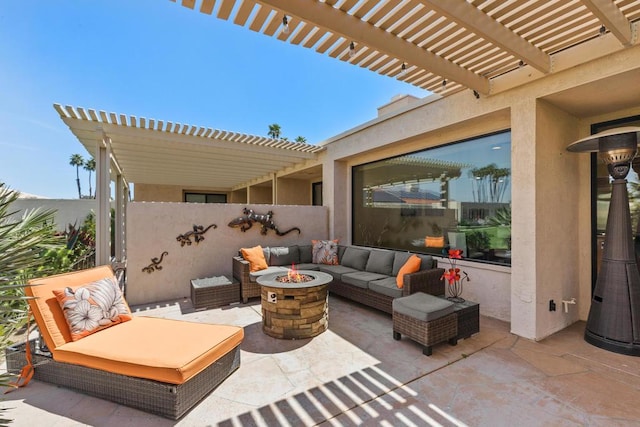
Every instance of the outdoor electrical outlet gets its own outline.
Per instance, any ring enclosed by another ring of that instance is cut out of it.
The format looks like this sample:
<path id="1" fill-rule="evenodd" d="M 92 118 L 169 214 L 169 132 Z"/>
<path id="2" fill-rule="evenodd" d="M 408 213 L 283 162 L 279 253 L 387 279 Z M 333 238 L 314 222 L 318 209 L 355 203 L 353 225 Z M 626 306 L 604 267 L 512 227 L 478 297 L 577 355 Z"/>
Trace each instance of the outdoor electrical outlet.
<path id="1" fill-rule="evenodd" d="M 549 303 L 549 311 L 556 311 L 556 302 L 555 304 L 554 300 L 550 300 Z"/>

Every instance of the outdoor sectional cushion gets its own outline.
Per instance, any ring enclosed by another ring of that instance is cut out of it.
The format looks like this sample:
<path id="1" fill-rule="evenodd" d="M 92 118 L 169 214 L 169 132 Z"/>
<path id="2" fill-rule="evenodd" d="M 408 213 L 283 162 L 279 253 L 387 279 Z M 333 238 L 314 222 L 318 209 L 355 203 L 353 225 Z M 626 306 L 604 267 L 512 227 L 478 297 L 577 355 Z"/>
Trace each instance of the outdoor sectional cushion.
<path id="1" fill-rule="evenodd" d="M 243 328 L 229 325 L 216 325 L 169 319 L 145 317 L 136 317 L 130 321 L 122 323 L 115 327 L 106 329 L 77 341 L 62 345 L 56 351 L 56 360 L 119 374 L 174 384 L 181 384 L 200 372 L 240 344 L 243 338 Z"/>
<path id="2" fill-rule="evenodd" d="M 401 269 L 412 254 L 413 253 L 407 252 L 402 252 L 397 251 L 395 254 L 391 276 L 397 276 L 398 273 L 400 269 Z"/>
<path id="3" fill-rule="evenodd" d="M 334 279 L 340 281 L 342 275 L 348 273 L 357 272 L 358 270 L 340 265 L 329 265 L 319 264 L 319 270 L 323 272 L 328 273 L 332 275 Z"/>
<path id="4" fill-rule="evenodd" d="M 394 252 L 385 250 L 378 250 L 372 249 L 369 256 L 366 266 L 365 270 L 369 272 L 377 273 L 382 274 L 389 276 L 392 274 L 392 269 L 395 256 Z"/>
<path id="5" fill-rule="evenodd" d="M 285 266 L 290 267 L 292 264 L 296 264 L 300 263 L 300 256 L 299 247 L 295 245 L 284 247 L 270 247 L 270 257 L 268 263 L 269 266 Z"/>
<path id="6" fill-rule="evenodd" d="M 346 267 L 349 267 L 360 271 L 364 271 L 370 254 L 371 250 L 352 247 L 347 247 L 341 259 L 340 260 L 340 264 Z"/>
<path id="7" fill-rule="evenodd" d="M 377 273 L 373 273 L 364 271 L 360 271 L 356 272 L 341 275 L 341 281 L 348 284 L 362 288 L 367 289 L 369 288 L 369 282 L 386 278 L 388 276 Z"/>
<path id="8" fill-rule="evenodd" d="M 313 260 L 313 258 L 312 245 L 303 245 L 299 246 L 299 253 L 300 257 L 299 262 L 302 264 L 311 264 Z"/>
<path id="9" fill-rule="evenodd" d="M 402 297 L 404 291 L 396 286 L 396 277 L 388 277 L 386 278 L 369 282 L 368 286 L 370 290 L 374 291 L 381 294 L 394 298 Z"/>
<path id="10" fill-rule="evenodd" d="M 440 318 L 454 312 L 454 304 L 446 299 L 420 292 L 411 295 L 394 299 L 392 303 L 393 311 L 406 315 L 415 319 L 428 322 Z"/>
<path id="11" fill-rule="evenodd" d="M 296 269 L 301 270 L 306 270 L 317 271 L 321 268 L 320 267 L 318 264 L 308 263 L 301 263 L 295 265 Z"/>
<path id="12" fill-rule="evenodd" d="M 428 270 L 434 268 L 437 263 L 431 255 L 427 255 L 417 254 L 421 259 L 420 271 L 423 271 Z"/>

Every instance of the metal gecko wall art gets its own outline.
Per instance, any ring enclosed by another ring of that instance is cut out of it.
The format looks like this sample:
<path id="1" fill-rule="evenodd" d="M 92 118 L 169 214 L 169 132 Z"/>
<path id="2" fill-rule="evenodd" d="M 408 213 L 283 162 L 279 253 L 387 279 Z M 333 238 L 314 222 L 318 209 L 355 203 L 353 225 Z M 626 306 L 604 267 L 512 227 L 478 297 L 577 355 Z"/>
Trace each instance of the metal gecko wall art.
<path id="1" fill-rule="evenodd" d="M 191 240 L 192 236 L 196 244 L 197 244 L 205 239 L 203 235 L 211 228 L 217 228 L 217 224 L 212 224 L 205 228 L 201 225 L 197 225 L 193 224 L 193 230 L 187 232 L 183 234 L 178 235 L 176 239 L 180 244 L 182 248 L 185 244 L 189 246 L 193 243 Z"/>
<path id="2" fill-rule="evenodd" d="M 260 232 L 263 236 L 267 234 L 268 230 L 272 230 L 279 236 L 283 236 L 293 231 L 298 231 L 299 235 L 302 231 L 297 227 L 293 227 L 285 231 L 280 231 L 273 221 L 274 212 L 269 210 L 267 214 L 257 214 L 251 209 L 245 207 L 243 210 L 243 216 L 235 218 L 227 226 L 234 228 L 239 228 L 243 233 L 252 228 L 254 223 L 260 224 L 261 228 Z"/>
<path id="3" fill-rule="evenodd" d="M 143 268 L 142 267 L 142 272 L 145 272 L 150 274 L 155 271 L 158 270 L 162 270 L 163 267 L 160 265 L 163 260 L 164 256 L 168 255 L 168 251 L 163 251 L 160 257 L 155 257 L 151 259 L 151 264 Z"/>

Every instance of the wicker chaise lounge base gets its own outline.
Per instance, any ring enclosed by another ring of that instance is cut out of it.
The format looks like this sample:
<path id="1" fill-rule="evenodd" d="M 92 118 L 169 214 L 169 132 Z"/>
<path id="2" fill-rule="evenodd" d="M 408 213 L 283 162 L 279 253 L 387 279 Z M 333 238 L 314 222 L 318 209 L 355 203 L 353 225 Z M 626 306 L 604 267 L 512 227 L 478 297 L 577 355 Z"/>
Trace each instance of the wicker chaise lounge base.
<path id="1" fill-rule="evenodd" d="M 108 400 L 174 420 L 180 418 L 212 391 L 240 366 L 240 351 L 238 346 L 201 372 L 182 384 L 173 384 L 122 375 L 77 365 L 55 361 L 46 354 L 36 352 L 34 342 L 31 343 L 33 362 L 35 366 L 34 373 L 34 380 L 46 382 L 78 391 L 96 397 Z M 6 350 L 7 371 L 18 374 L 25 361 L 25 343 L 18 346 L 11 347 Z"/>

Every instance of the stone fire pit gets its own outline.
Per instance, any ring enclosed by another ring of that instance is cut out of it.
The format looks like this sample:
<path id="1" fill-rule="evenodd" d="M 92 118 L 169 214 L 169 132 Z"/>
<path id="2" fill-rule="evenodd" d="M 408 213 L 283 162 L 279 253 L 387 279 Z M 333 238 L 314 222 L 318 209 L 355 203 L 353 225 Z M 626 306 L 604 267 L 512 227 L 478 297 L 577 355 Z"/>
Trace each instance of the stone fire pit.
<path id="1" fill-rule="evenodd" d="M 263 333 L 273 337 L 283 339 L 293 339 L 310 338 L 318 335 L 326 330 L 328 326 L 328 291 L 327 286 L 333 279 L 330 274 L 317 271 L 300 270 L 296 273 L 301 276 L 306 276 L 306 281 L 289 283 L 286 272 L 273 273 L 259 277 L 257 281 L 261 286 L 261 298 L 263 321 Z"/>

